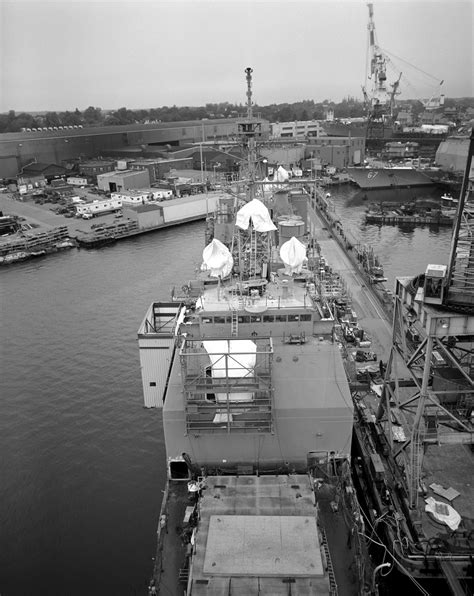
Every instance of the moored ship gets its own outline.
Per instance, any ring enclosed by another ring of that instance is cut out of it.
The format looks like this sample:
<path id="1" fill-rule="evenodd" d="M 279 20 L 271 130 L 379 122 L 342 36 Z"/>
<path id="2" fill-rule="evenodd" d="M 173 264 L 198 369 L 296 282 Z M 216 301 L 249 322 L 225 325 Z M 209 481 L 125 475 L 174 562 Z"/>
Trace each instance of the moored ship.
<path id="1" fill-rule="evenodd" d="M 359 168 L 353 167 L 347 169 L 349 175 L 352 181 L 363 190 L 418 187 L 425 186 L 434 186 L 433 180 L 424 172 L 410 167 L 389 167 Z"/>
<path id="2" fill-rule="evenodd" d="M 318 224 L 310 218 L 313 200 L 305 188 L 275 186 L 276 192 L 255 197 L 255 135 L 259 122 L 252 116 L 251 69 L 247 69 L 248 101 L 247 119 L 240 126 L 249 154 L 248 196 L 231 195 L 222 199 L 207 229 L 209 243 L 203 251 L 203 267 L 198 275 L 173 293 L 173 300 L 152 303 L 138 332 L 145 406 L 161 408 L 167 460 L 168 480 L 161 511 L 156 562 L 149 593 L 178 594 L 266 594 L 351 595 L 375 593 L 371 568 L 364 537 L 364 522 L 351 480 L 350 457 L 353 426 L 353 408 L 340 345 L 334 341 L 334 300 L 344 301 L 344 287 L 322 258 L 314 235 Z"/>

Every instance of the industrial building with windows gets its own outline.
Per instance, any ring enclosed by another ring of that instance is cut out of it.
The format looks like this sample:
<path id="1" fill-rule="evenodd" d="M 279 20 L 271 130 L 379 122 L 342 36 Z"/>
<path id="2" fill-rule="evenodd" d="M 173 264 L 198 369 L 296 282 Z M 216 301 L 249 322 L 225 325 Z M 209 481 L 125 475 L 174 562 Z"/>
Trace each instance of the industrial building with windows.
<path id="1" fill-rule="evenodd" d="M 308 121 L 278 122 L 270 124 L 271 136 L 272 139 L 281 138 L 293 138 L 318 137 L 324 134 L 324 130 L 320 122 L 315 120 Z"/>

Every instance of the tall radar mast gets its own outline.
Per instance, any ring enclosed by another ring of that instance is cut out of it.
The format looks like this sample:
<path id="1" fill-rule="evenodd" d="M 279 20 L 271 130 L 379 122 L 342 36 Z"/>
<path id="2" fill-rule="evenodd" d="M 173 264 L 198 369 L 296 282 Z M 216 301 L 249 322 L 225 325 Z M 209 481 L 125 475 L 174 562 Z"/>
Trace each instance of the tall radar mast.
<path id="1" fill-rule="evenodd" d="M 247 148 L 248 155 L 247 164 L 249 181 L 251 193 L 250 199 L 254 198 L 255 188 L 257 155 L 256 150 L 256 138 L 261 136 L 261 121 L 253 116 L 252 87 L 252 74 L 253 70 L 250 66 L 245 69 L 247 85 L 247 109 L 246 118 L 238 123 L 238 130 L 244 146 Z"/>

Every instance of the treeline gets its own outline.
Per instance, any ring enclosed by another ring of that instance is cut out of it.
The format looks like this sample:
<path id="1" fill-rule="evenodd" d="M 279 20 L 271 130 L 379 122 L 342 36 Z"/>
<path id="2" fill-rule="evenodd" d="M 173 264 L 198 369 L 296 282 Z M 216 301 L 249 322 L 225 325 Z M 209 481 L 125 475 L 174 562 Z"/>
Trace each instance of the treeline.
<path id="1" fill-rule="evenodd" d="M 192 107 L 164 106 L 159 108 L 132 110 L 122 106 L 119 110 L 107 111 L 91 106 L 81 112 L 77 107 L 74 111 L 37 113 L 33 114 L 23 112 L 18 114 L 13 110 L 5 114 L 0 114 L 0 133 L 18 132 L 23 129 L 44 128 L 64 126 L 108 126 L 141 123 L 167 122 L 222 118 L 233 118 L 246 115 L 246 108 L 243 104 L 211 103 L 201 107 Z M 353 97 L 348 97 L 337 103 L 326 100 L 320 103 L 308 100 L 292 103 L 273 104 L 265 106 L 254 105 L 254 113 L 271 122 L 286 122 L 298 120 L 302 121 L 314 119 L 319 120 L 326 118 L 327 109 L 332 109 L 336 118 L 352 118 L 365 116 L 365 107 L 363 102 Z M 469 107 L 474 107 L 474 98 L 447 99 L 445 101 L 445 107 L 456 107 L 463 112 Z M 425 110 L 421 102 L 414 100 L 398 101 L 401 110 L 411 106 L 415 115 Z"/>
<path id="2" fill-rule="evenodd" d="M 125 107 L 112 111 L 105 111 L 98 107 L 91 106 L 82 112 L 77 107 L 74 111 L 56 112 L 47 112 L 43 114 L 18 113 L 11 111 L 6 114 L 0 114 L 0 133 L 7 132 L 17 132 L 25 129 L 66 126 L 98 126 L 121 125 L 139 123 L 168 122 L 222 118 L 232 118 L 244 116 L 247 108 L 241 104 L 231 104 L 227 102 L 222 103 L 209 103 L 201 107 L 179 106 L 165 106 L 157 108 L 132 110 Z M 339 103 L 326 102 L 317 104 L 312 100 L 306 100 L 294 103 L 273 104 L 266 106 L 254 105 L 254 112 L 270 122 L 281 122 L 297 120 L 324 119 L 328 107 L 333 108 L 338 118 L 363 116 L 364 108 L 362 103 L 352 98 L 348 98 Z"/>

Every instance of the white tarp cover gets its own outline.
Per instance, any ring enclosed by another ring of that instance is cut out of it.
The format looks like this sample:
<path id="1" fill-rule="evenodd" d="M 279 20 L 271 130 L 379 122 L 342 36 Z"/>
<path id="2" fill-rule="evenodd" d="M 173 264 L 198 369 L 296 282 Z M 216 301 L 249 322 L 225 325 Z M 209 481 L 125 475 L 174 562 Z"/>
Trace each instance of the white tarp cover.
<path id="1" fill-rule="evenodd" d="M 208 341 L 203 341 L 203 345 L 208 354 L 211 361 L 211 373 L 213 378 L 241 378 L 248 377 L 253 378 L 256 361 L 256 354 L 257 346 L 252 340 L 210 340 Z M 226 393 L 216 394 L 216 402 L 228 402 L 226 401 L 244 402 L 253 400 L 253 393 L 229 393 L 228 398 Z"/>
<path id="2" fill-rule="evenodd" d="M 236 225 L 242 229 L 247 230 L 249 226 L 249 222 L 251 218 L 254 229 L 258 232 L 266 232 L 278 229 L 277 228 L 272 221 L 268 210 L 264 204 L 256 198 L 247 203 L 237 212 L 236 221 Z"/>
<path id="3" fill-rule="evenodd" d="M 228 248 L 221 242 L 217 239 L 214 238 L 211 243 L 204 248 L 203 253 L 203 270 L 210 270 L 210 277 L 219 277 L 223 278 L 229 275 L 233 266 L 233 258 Z"/>
<path id="4" fill-rule="evenodd" d="M 286 241 L 280 248 L 280 256 L 284 264 L 286 265 L 285 269 L 285 273 L 290 274 L 300 272 L 306 259 L 306 248 L 294 235 L 290 240 Z"/>
<path id="5" fill-rule="evenodd" d="M 289 178 L 289 173 L 281 166 L 279 166 L 274 175 L 274 180 L 278 182 L 285 182 L 290 179 Z"/>
<path id="6" fill-rule="evenodd" d="M 425 499 L 426 504 L 425 507 L 425 511 L 429 512 L 440 522 L 446 524 L 453 532 L 457 529 L 461 521 L 461 517 L 457 511 L 449 504 L 435 500 L 432 496 Z"/>

